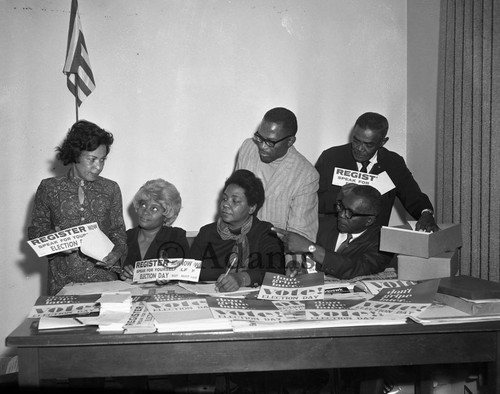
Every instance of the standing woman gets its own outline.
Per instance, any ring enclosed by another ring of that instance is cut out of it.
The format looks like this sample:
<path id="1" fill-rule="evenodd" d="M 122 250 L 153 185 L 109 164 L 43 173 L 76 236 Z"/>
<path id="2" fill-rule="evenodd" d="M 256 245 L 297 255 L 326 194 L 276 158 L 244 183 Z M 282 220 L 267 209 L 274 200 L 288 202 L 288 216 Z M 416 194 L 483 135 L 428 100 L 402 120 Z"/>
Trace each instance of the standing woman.
<path id="1" fill-rule="evenodd" d="M 127 251 L 121 192 L 118 183 L 100 176 L 114 139 L 113 135 L 91 122 L 80 120 L 72 126 L 61 146 L 56 148 L 58 160 L 70 167 L 66 175 L 44 179 L 37 188 L 32 215 L 32 222 L 28 229 L 28 238 L 32 239 L 79 225 L 95 222 L 114 244 L 113 250 L 101 261 L 97 261 L 81 253 L 78 248 L 50 255 L 48 269 L 48 295 L 56 295 L 67 283 L 108 281 L 118 279 L 117 274 L 110 269 L 121 261 L 120 259 Z"/>

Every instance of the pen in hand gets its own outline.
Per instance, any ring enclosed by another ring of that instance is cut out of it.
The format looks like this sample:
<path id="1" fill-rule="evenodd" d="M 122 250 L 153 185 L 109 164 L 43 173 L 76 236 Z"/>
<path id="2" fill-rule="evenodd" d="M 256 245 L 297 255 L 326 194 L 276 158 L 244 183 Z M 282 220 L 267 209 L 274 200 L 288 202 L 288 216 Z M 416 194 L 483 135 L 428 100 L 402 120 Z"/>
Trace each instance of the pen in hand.
<path id="1" fill-rule="evenodd" d="M 238 257 L 236 253 L 233 253 L 231 257 L 231 260 L 227 269 L 222 278 L 219 278 L 219 279 L 216 284 L 216 289 L 218 292 L 218 286 L 217 286 L 220 282 L 222 280 L 227 277 L 231 270 L 234 266 L 237 261 L 238 261 Z"/>
<path id="2" fill-rule="evenodd" d="M 224 275 L 225 278 L 230 272 L 234 265 L 237 261 L 238 260 L 238 256 L 234 253 L 233 252 L 230 263 Z"/>

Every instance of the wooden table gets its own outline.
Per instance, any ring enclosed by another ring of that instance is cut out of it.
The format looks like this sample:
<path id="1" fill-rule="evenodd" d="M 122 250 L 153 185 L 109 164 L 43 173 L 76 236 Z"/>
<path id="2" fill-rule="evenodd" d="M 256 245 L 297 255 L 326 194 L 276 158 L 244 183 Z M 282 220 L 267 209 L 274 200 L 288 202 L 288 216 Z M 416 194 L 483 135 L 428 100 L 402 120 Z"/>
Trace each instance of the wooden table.
<path id="1" fill-rule="evenodd" d="M 237 372 L 304 369 L 438 364 L 480 362 L 487 363 L 487 379 L 490 393 L 500 393 L 499 375 L 500 322 L 491 322 L 430 326 L 422 326 L 411 322 L 401 325 L 325 328 L 264 332 L 234 333 L 230 332 L 173 334 L 161 333 L 146 334 L 99 333 L 92 327 L 41 332 L 37 330 L 35 320 L 27 319 L 5 339 L 7 346 L 17 347 L 19 359 L 19 383 L 21 387 L 36 387 L 44 383 L 42 379 L 182 374 Z"/>

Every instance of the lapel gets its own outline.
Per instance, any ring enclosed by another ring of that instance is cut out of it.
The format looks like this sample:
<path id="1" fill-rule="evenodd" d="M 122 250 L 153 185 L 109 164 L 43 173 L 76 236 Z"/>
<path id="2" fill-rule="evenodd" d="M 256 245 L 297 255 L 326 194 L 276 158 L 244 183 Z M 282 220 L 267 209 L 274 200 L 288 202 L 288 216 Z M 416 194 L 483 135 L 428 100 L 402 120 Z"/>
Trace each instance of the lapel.
<path id="1" fill-rule="evenodd" d="M 385 171 L 384 161 L 385 157 L 385 151 L 384 153 L 385 148 L 381 147 L 378 151 L 377 158 L 377 162 L 372 168 L 370 171 L 370 174 L 378 175 Z"/>

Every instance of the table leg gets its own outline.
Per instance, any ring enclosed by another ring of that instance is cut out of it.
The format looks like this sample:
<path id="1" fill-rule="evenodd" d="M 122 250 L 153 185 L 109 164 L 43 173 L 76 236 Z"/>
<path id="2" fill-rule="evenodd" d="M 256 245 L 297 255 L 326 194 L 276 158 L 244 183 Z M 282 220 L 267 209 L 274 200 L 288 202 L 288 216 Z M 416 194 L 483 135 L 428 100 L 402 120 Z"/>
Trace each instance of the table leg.
<path id="1" fill-rule="evenodd" d="M 22 388 L 39 387 L 40 385 L 39 367 L 38 356 L 38 348 L 18 348 L 19 382 L 19 386 Z"/>
<path id="2" fill-rule="evenodd" d="M 417 378 L 415 386 L 415 394 L 429 394 L 434 392 L 432 374 L 432 365 L 421 365 L 417 367 Z"/>
<path id="3" fill-rule="evenodd" d="M 500 332 L 497 332 L 496 345 L 496 361 L 488 363 L 487 378 L 488 392 L 494 394 L 500 393 Z"/>

